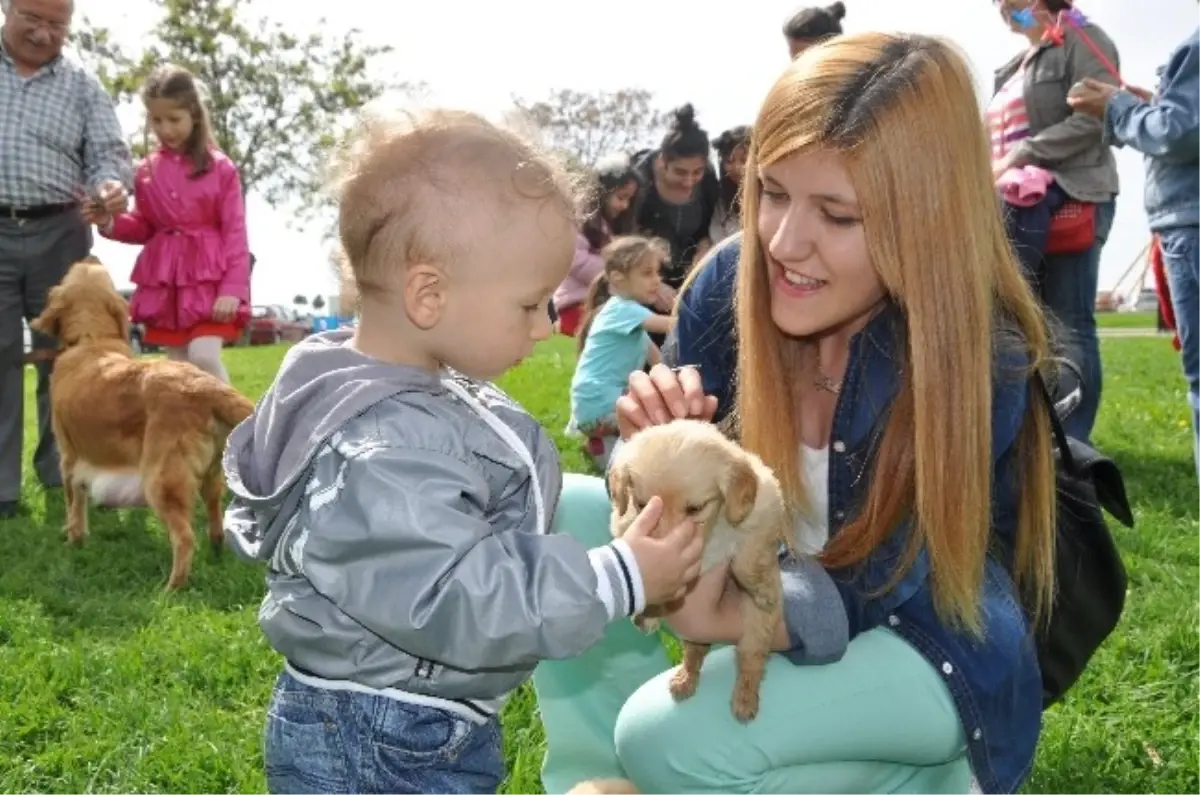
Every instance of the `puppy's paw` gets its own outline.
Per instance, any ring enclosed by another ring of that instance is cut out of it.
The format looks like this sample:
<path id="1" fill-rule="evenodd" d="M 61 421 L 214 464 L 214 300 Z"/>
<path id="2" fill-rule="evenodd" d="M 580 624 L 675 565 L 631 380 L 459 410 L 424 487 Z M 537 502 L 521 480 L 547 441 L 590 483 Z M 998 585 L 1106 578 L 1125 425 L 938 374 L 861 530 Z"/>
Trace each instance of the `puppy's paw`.
<path id="1" fill-rule="evenodd" d="M 632 618 L 634 625 L 641 631 L 646 634 L 654 634 L 660 629 L 660 619 L 639 615 Z"/>
<path id="2" fill-rule="evenodd" d="M 698 685 L 698 676 L 681 668 L 674 673 L 669 681 L 669 691 L 674 699 L 677 701 L 685 700 L 694 695 Z"/>
<path id="3" fill-rule="evenodd" d="M 738 681 L 735 685 L 732 700 L 732 713 L 737 720 L 742 723 L 748 723 L 756 717 L 759 709 L 759 694 L 756 688 Z"/>
<path id="4" fill-rule="evenodd" d="M 64 538 L 66 545 L 74 547 L 82 546 L 85 539 L 85 533 L 79 528 L 68 525 L 64 528 Z"/>

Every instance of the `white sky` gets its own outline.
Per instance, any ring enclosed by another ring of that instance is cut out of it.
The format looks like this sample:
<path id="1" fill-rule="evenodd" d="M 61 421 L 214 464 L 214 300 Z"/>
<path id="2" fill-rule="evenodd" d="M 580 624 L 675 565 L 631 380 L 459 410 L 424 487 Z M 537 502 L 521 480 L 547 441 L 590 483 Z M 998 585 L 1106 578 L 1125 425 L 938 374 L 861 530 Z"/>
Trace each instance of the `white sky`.
<path id="1" fill-rule="evenodd" d="M 497 117 L 511 106 L 511 96 L 539 99 L 553 89 L 610 90 L 636 86 L 651 90 L 662 108 L 693 102 L 699 123 L 714 137 L 726 127 L 752 122 L 764 93 L 788 61 L 780 25 L 795 6 L 791 0 L 607 0 L 603 3 L 526 0 L 444 0 L 438 3 L 413 0 L 255 0 L 252 9 L 282 20 L 296 33 L 309 33 L 325 15 L 330 32 L 355 27 L 368 30 L 368 40 L 393 46 L 395 52 L 380 66 L 395 79 L 428 83 L 430 102 L 466 108 Z M 991 72 L 1019 49 L 1022 42 L 1002 24 L 991 0 L 847 0 L 846 30 L 908 30 L 948 36 L 971 57 L 981 92 L 991 93 Z M 258 259 L 252 286 L 255 303 L 289 303 L 297 293 L 330 295 L 336 290 L 319 233 L 288 226 L 289 216 L 251 195 L 248 210 L 250 244 Z M 1123 75 L 1131 83 L 1153 87 L 1156 69 L 1197 24 L 1196 0 L 1080 0 L 1079 7 L 1107 30 L 1120 48 Z M 1120 149 L 1117 154 L 1122 187 L 1114 230 L 1104 252 L 1100 285 L 1112 287 L 1149 239 L 1142 202 L 1143 164 L 1139 154 Z M 135 42 L 145 34 L 157 11 L 149 0 L 77 0 L 78 13 L 110 28 L 121 41 Z M 99 239 L 95 253 L 109 264 L 118 283 L 127 283 L 138 248 Z M 130 126 L 140 126 L 140 110 L 128 109 Z"/>

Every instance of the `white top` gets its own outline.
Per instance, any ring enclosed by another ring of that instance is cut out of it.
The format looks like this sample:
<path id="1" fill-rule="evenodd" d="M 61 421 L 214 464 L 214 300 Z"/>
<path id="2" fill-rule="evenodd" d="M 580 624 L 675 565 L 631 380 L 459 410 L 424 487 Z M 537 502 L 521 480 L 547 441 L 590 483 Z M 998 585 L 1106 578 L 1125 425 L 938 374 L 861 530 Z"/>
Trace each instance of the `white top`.
<path id="1" fill-rule="evenodd" d="M 828 487 L 829 455 L 828 447 L 817 449 L 802 444 L 801 449 L 802 476 L 808 502 L 808 509 L 798 518 L 795 531 L 795 538 L 798 553 L 811 555 L 820 552 L 828 541 L 829 533 L 829 510 Z"/>

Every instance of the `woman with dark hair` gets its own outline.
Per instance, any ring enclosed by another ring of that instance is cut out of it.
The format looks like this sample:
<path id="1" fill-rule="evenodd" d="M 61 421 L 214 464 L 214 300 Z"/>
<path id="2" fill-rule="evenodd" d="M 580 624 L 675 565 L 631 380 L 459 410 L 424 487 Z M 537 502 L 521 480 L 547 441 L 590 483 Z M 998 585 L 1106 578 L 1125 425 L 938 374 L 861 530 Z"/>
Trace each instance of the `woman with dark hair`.
<path id="1" fill-rule="evenodd" d="M 712 143 L 718 159 L 719 191 L 718 201 L 709 229 L 709 240 L 713 246 L 741 229 L 740 208 L 740 189 L 744 177 L 750 137 L 750 127 L 743 125 L 727 129 Z"/>
<path id="2" fill-rule="evenodd" d="M 633 232 L 667 241 L 670 247 L 670 259 L 663 274 L 663 283 L 669 287 L 660 298 L 660 311 L 670 311 L 674 295 L 695 262 L 700 259 L 709 247 L 709 227 L 718 199 L 717 176 L 709 161 L 710 142 L 707 133 L 696 124 L 693 105 L 687 104 L 674 111 L 670 126 L 659 148 L 644 155 L 635 166 L 643 185 L 630 210 Z"/>
<path id="3" fill-rule="evenodd" d="M 1039 262 L 1026 262 L 1026 269 L 1034 274 L 1035 292 L 1064 329 L 1067 356 L 1078 363 L 1083 373 L 1083 400 L 1064 422 L 1067 433 L 1087 443 L 1098 412 L 1102 385 L 1101 364 L 1094 312 L 1101 251 L 1112 227 L 1119 184 L 1115 160 L 1104 138 L 1103 121 L 1070 108 L 1067 94 L 1074 83 L 1089 78 L 1110 84 L 1119 83 L 1119 52 L 1107 34 L 1065 0 L 994 0 L 1007 27 L 1027 40 L 1019 53 L 995 73 L 994 94 L 988 106 L 993 144 L 993 174 L 998 178 L 1011 170 L 1034 166 L 1053 178 L 1046 197 L 1065 212 L 1067 203 L 1083 221 L 1084 242 L 1067 246 L 1049 210 L 1037 225 L 1026 212 L 1019 235 L 1011 238 L 1018 254 L 1029 260 L 1030 246 L 1043 253 Z"/>
<path id="4" fill-rule="evenodd" d="M 624 155 L 616 155 L 600 160 L 595 169 L 593 186 L 587 197 L 588 205 L 584 212 L 584 220 L 577 236 L 574 259 L 566 277 L 554 293 L 551 304 L 556 313 L 559 332 L 573 337 L 581 320 L 584 302 L 590 285 L 603 270 L 604 262 L 600 252 L 610 242 L 614 235 L 623 233 L 628 223 L 628 210 L 639 189 L 639 180 L 630 159 Z"/>
<path id="5" fill-rule="evenodd" d="M 788 43 L 790 56 L 794 58 L 807 48 L 824 40 L 843 33 L 841 22 L 846 13 L 845 5 L 840 0 L 826 7 L 811 7 L 802 9 L 794 13 L 784 24 L 783 33 Z"/>

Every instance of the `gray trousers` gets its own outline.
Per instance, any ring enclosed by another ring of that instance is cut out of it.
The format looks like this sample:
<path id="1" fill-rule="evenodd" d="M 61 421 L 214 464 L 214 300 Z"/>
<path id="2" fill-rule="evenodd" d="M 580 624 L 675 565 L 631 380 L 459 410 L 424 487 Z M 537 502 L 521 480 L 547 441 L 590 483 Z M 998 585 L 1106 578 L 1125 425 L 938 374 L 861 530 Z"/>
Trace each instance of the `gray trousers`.
<path id="1" fill-rule="evenodd" d="M 69 211 L 48 218 L 20 221 L 0 216 L 0 502 L 18 500 L 21 491 L 24 417 L 24 339 L 21 319 L 32 320 L 42 312 L 50 289 L 60 281 L 70 265 L 86 256 L 93 246 L 91 229 L 76 212 Z M 44 485 L 61 485 L 58 453 L 52 431 L 49 384 L 53 361 L 37 363 L 37 385 L 36 396 L 39 436 L 33 459 L 35 473 Z M 54 339 L 33 333 L 32 342 L 35 349 L 56 347 Z"/>

